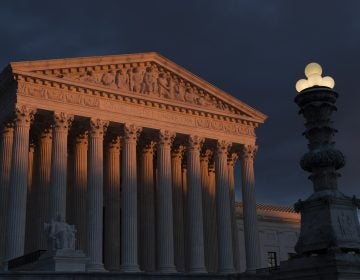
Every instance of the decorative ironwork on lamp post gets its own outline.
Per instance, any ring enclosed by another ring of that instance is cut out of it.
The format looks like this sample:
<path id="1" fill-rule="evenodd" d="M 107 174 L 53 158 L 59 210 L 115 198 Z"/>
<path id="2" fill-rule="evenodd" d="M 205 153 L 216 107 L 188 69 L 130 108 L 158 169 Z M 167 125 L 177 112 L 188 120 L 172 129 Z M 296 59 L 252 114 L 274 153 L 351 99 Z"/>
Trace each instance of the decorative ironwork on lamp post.
<path id="1" fill-rule="evenodd" d="M 316 63 L 310 63 L 305 69 L 306 79 L 299 80 L 295 86 L 299 94 L 295 97 L 295 102 L 300 108 L 299 114 L 304 115 L 306 131 L 302 134 L 308 139 L 308 152 L 304 154 L 300 162 L 302 168 L 312 174 L 308 177 L 313 183 L 314 193 L 304 201 L 299 200 L 295 205 L 295 209 L 302 214 L 300 236 L 295 248 L 298 255 L 304 255 L 351 252 L 356 254 L 360 252 L 360 229 L 357 214 L 357 209 L 360 205 L 360 201 L 354 197 L 352 198 L 346 196 L 338 190 L 337 181 L 339 175 L 338 170 L 345 165 L 345 158 L 341 151 L 337 150 L 333 138 L 337 131 L 333 126 L 332 113 L 337 110 L 336 103 L 339 94 L 333 90 L 335 83 L 331 77 L 322 77 L 322 67 Z"/>

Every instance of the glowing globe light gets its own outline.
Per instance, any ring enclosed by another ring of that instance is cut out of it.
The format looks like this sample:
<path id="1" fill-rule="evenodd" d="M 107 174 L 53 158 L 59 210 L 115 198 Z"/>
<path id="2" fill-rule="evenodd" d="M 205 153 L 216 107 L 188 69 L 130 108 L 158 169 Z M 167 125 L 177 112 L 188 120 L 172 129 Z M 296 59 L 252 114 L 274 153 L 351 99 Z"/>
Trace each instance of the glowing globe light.
<path id="1" fill-rule="evenodd" d="M 309 63 L 305 68 L 305 75 L 307 79 L 299 79 L 295 86 L 297 91 L 301 92 L 306 89 L 316 86 L 331 88 L 334 88 L 335 83 L 332 77 L 328 76 L 324 77 L 320 76 L 322 75 L 322 67 L 317 63 Z"/>
<path id="2" fill-rule="evenodd" d="M 317 74 L 321 76 L 322 72 L 322 67 L 317 63 L 309 63 L 305 68 L 305 75 L 308 79 L 311 75 L 316 74 Z"/>
<path id="3" fill-rule="evenodd" d="M 308 82 L 308 80 L 304 79 L 299 80 L 296 84 L 296 89 L 299 93 L 300 92 L 305 89 L 309 87 Z"/>
<path id="4" fill-rule="evenodd" d="M 335 82 L 333 78 L 329 76 L 326 76 L 322 78 L 322 86 L 332 88 L 334 88 Z"/>

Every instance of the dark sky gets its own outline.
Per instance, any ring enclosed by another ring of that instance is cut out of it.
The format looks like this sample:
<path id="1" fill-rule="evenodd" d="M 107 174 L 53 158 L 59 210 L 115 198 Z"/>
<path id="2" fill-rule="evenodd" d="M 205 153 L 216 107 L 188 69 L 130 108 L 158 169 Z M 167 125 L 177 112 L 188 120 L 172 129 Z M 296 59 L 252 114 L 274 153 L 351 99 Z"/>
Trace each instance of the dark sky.
<path id="1" fill-rule="evenodd" d="M 306 149 L 306 140 L 300 135 L 304 129 L 302 117 L 297 115 L 298 109 L 293 100 L 296 95 L 294 86 L 297 79 L 302 78 L 304 66 L 314 60 L 323 66 L 325 75 L 333 76 L 336 83 L 335 88 L 340 94 L 335 122 L 339 132 L 336 138 L 339 147 L 347 157 L 347 164 L 342 171 L 343 176 L 339 180 L 341 190 L 347 194 L 360 196 L 359 182 L 360 176 L 360 112 L 359 108 L 360 94 L 356 83 L 360 80 L 360 0 L 337 1 L 333 0 L 316 1 L 280 0 L 190 0 L 172 1 L 166 0 L 88 1 L 16 1 L 12 0 L 0 2 L 0 67 L 4 68 L 9 61 L 117 54 L 139 52 L 156 51 L 269 116 L 265 124 L 257 130 L 259 149 L 255 164 L 257 196 L 258 202 L 280 204 L 291 204 L 299 198 L 306 198 L 312 190 L 311 182 L 307 180 L 308 174 L 299 168 L 299 159 Z"/>

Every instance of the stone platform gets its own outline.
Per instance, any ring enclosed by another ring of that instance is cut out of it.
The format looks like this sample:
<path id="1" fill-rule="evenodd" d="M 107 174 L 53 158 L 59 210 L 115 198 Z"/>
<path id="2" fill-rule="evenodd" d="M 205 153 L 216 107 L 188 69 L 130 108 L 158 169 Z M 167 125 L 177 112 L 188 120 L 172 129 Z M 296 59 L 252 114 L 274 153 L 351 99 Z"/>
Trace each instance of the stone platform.
<path id="1" fill-rule="evenodd" d="M 104 273 L 80 273 L 72 272 L 74 273 L 56 272 L 8 272 L 10 273 L 0 272 L 0 280 L 54 280 L 52 279 L 61 280 L 156 280 L 161 279 L 184 280 L 196 279 L 197 280 L 260 280 L 266 280 L 271 279 L 266 275 L 260 276 L 256 275 L 238 274 L 225 275 L 217 274 L 165 274 L 133 273 L 108 272 Z"/>

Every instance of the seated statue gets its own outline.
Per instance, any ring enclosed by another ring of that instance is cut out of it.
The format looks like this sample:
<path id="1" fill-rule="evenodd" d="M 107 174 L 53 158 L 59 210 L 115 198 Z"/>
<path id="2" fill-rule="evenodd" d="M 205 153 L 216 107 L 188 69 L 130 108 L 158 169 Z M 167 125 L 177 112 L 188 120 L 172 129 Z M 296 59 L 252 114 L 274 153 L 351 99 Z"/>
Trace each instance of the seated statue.
<path id="1" fill-rule="evenodd" d="M 49 223 L 45 223 L 45 230 L 48 235 L 48 240 L 49 250 L 55 251 L 60 249 L 75 250 L 75 226 L 67 224 L 64 220 L 59 214 L 56 219 L 52 219 Z"/>

